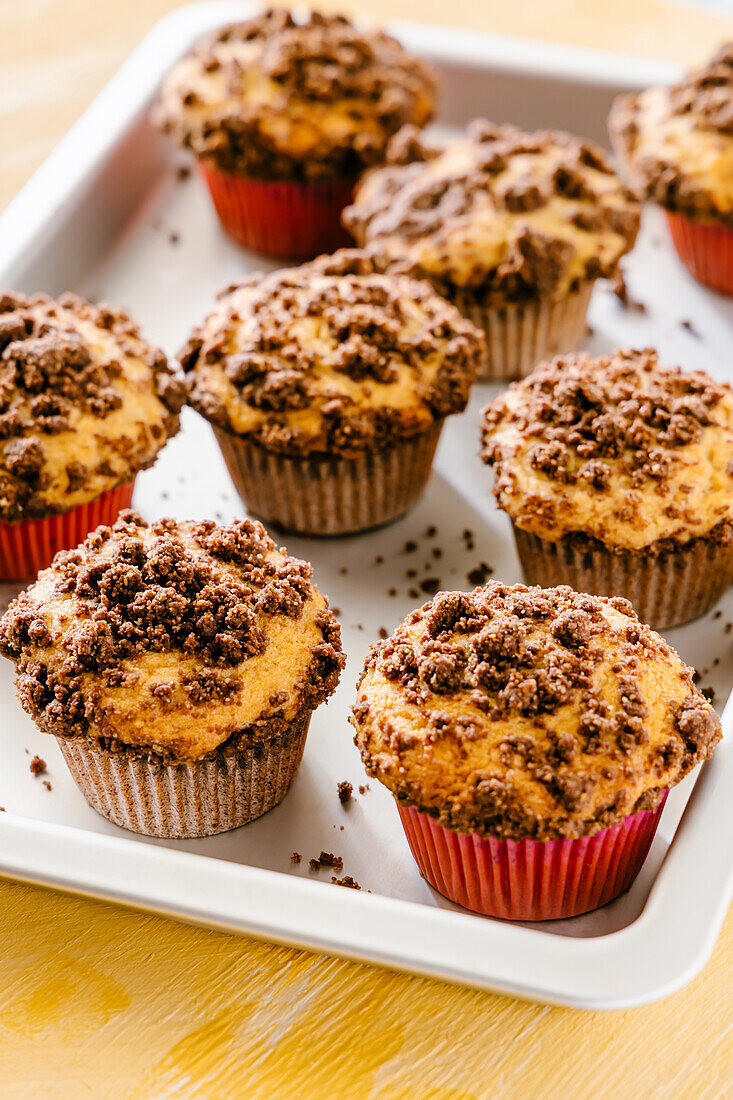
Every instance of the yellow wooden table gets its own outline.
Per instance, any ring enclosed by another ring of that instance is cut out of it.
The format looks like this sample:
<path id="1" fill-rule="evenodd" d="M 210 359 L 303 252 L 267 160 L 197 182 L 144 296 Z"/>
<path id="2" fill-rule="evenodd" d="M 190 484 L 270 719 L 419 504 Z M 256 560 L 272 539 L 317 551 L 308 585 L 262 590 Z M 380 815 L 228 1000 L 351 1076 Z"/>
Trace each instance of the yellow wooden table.
<path id="1" fill-rule="evenodd" d="M 113 1100 L 225 1100 L 229 1098 L 368 1097 L 383 1100 L 467 1100 L 475 1097 L 578 1100 L 604 1095 L 621 1098 L 733 1097 L 733 910 L 705 971 L 686 989 L 657 1005 L 606 1015 L 535 1006 L 355 964 L 179 925 L 174 922 L 9 882 L 0 882 L 0 1100 L 97 1097 Z M 156 18 L 178 4 L 171 0 L 0 0 L 0 205 L 12 196 Z M 350 7 L 384 16 L 424 19 L 679 60 L 699 61 L 733 31 L 733 20 L 651 0 L 382 0 L 339 5 L 323 0 L 321 8 Z"/>

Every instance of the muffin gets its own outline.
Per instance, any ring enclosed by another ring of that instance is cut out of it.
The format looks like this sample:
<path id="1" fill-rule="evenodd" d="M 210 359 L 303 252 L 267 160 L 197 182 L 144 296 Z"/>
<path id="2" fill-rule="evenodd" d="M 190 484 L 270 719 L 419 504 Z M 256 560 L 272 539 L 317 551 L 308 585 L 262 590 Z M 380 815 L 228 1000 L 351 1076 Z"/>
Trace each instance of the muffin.
<path id="1" fill-rule="evenodd" d="M 639 621 L 628 601 L 577 594 L 567 587 L 546 589 L 490 583 L 469 593 L 444 592 L 406 618 L 392 636 L 372 648 L 358 686 L 352 721 L 366 770 L 394 795 L 407 838 L 421 873 L 435 889 L 465 907 L 490 916 L 525 920 L 562 919 L 599 907 L 626 889 L 639 871 L 655 833 L 667 791 L 710 754 L 722 733 L 712 706 L 694 686 L 693 673 L 661 637 Z"/>
<path id="2" fill-rule="evenodd" d="M 178 414 L 185 396 L 182 378 L 159 349 L 146 342 L 128 315 L 104 305 L 98 308 L 69 293 L 55 301 L 44 295 L 28 296 L 7 292 L 0 295 L 0 580 L 28 578 L 49 564 L 57 550 L 74 546 L 101 522 L 112 523 L 121 508 L 129 506 L 136 473 L 152 464 L 169 437 L 179 430 Z"/>
<path id="3" fill-rule="evenodd" d="M 466 406 L 470 388 L 485 351 L 483 335 L 426 284 L 407 277 L 379 274 L 365 256 L 345 250 L 300 267 L 251 276 L 222 294 L 214 311 L 193 334 L 179 356 L 187 376 L 190 403 L 214 426 L 229 472 L 247 508 L 266 521 L 306 535 L 335 535 L 364 530 L 388 522 L 405 512 L 423 492 L 444 420 Z"/>
<path id="4" fill-rule="evenodd" d="M 515 128 L 476 120 L 469 127 L 466 136 L 441 149 L 424 145 L 409 126 L 395 136 L 388 149 L 386 166 L 369 171 L 357 187 L 354 204 L 344 211 L 344 222 L 360 246 L 367 247 L 383 268 L 430 280 L 437 290 L 486 332 L 489 353 L 483 378 L 505 379 L 526 375 L 541 359 L 582 346 L 587 309 L 595 279 L 615 274 L 620 257 L 633 246 L 639 226 L 639 203 L 614 173 L 601 148 L 561 132 L 523 133 Z"/>
<path id="5" fill-rule="evenodd" d="M 343 16 L 312 13 L 300 24 L 283 9 L 270 9 L 249 20 L 219 29 L 176 65 L 164 85 L 155 115 L 158 125 L 196 155 L 224 230 L 240 244 L 268 255 L 306 259 L 347 243 L 339 215 L 351 196 L 355 180 L 365 167 L 382 161 L 388 138 L 407 122 L 423 127 L 432 117 L 435 94 L 434 74 L 428 67 L 405 52 L 395 39 L 377 30 L 359 31 Z"/>
<path id="6" fill-rule="evenodd" d="M 165 519 L 149 524 L 134 512 L 125 511 L 112 528 L 101 526 L 75 550 L 61 552 L 0 619 L 0 652 L 16 664 L 18 699 L 40 729 L 55 736 L 75 781 L 91 806 L 116 824 L 136 832 L 161 837 L 200 837 L 235 828 L 265 813 L 283 799 L 297 773 L 312 712 L 334 691 L 343 662 L 339 626 L 312 580 L 311 566 L 279 551 L 260 524 L 249 521 L 222 526 Z"/>
<path id="7" fill-rule="evenodd" d="M 684 264 L 698 281 L 725 294 L 733 295 L 733 43 L 726 44 L 705 68 L 691 73 L 674 86 L 652 88 L 639 94 L 617 98 L 608 121 L 613 144 L 633 183 L 645 197 L 664 209 L 674 245 Z"/>
<path id="8" fill-rule="evenodd" d="M 702 373 L 660 366 L 654 349 L 617 351 L 610 357 L 594 358 L 582 353 L 541 364 L 526 380 L 517 383 L 488 406 L 483 415 L 483 459 L 495 468 L 494 492 L 500 507 L 510 516 L 526 580 L 543 585 L 565 583 L 580 591 L 627 597 L 643 620 L 658 628 L 675 626 L 704 614 L 718 599 L 733 579 L 733 390 Z"/>

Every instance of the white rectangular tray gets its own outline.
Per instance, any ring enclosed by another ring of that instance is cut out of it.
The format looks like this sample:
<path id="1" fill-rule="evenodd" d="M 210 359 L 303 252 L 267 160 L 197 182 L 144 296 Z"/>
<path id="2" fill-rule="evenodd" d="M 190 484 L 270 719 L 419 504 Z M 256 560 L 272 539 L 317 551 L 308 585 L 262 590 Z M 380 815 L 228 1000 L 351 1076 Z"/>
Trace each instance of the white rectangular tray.
<path id="1" fill-rule="evenodd" d="M 664 996 L 692 978 L 709 955 L 733 892 L 733 749 L 730 735 L 733 707 L 724 716 L 727 738 L 698 778 L 672 791 L 654 847 L 637 882 L 625 896 L 598 912 L 565 922 L 523 926 L 481 918 L 460 910 L 427 887 L 412 861 L 390 796 L 374 781 L 362 796 L 357 787 L 367 782 L 346 721 L 356 676 L 380 627 L 390 629 L 416 604 L 406 570 L 440 579 L 441 587 L 470 589 L 467 572 L 483 560 L 506 582 L 521 579 L 507 519 L 494 508 L 489 473 L 477 457 L 479 410 L 497 388 L 478 386 L 467 413 L 448 422 L 427 494 L 407 519 L 376 533 L 334 541 L 288 539 L 289 551 L 313 561 L 319 584 L 339 610 L 349 664 L 335 698 L 314 717 L 303 764 L 292 791 L 280 807 L 242 830 L 205 840 L 164 842 L 140 838 L 116 828 L 91 810 L 73 784 L 53 740 L 37 732 L 16 701 L 10 662 L 0 662 L 0 807 L 0 873 L 207 924 L 533 999 L 590 1008 L 621 1008 Z M 179 155 L 151 129 L 146 114 L 162 74 L 202 31 L 250 12 L 250 4 L 215 2 L 182 8 L 158 24 L 0 219 L 0 286 L 57 293 L 68 288 L 130 309 L 149 337 L 174 353 L 221 286 L 261 263 L 223 238 L 198 178 L 178 179 Z M 395 30 L 409 47 L 435 60 L 443 76 L 442 125 L 461 125 L 477 113 L 531 127 L 554 125 L 604 140 L 606 111 L 616 91 L 674 77 L 668 66 L 459 32 L 400 24 Z M 694 285 L 672 254 L 659 217 L 650 211 L 627 271 L 631 294 L 645 302 L 646 313 L 624 308 L 606 287 L 598 287 L 591 307 L 592 349 L 601 352 L 619 344 L 657 345 L 664 360 L 728 377 L 732 305 Z M 137 483 L 135 504 L 144 514 L 227 520 L 244 515 L 207 424 L 188 410 L 181 433 Z M 723 703 L 733 686 L 733 637 L 725 628 L 733 616 L 733 594 L 727 594 L 720 613 L 668 635 Z M 332 850 L 362 886 L 360 893 L 331 886 L 329 870 L 310 874 L 307 859 Z M 47 761 L 51 792 L 28 769 L 35 753 Z M 344 809 L 338 800 L 337 782 L 352 781 L 356 798 Z M 465 549 L 464 529 L 474 532 L 475 550 Z M 404 553 L 407 540 L 419 542 L 418 553 Z M 298 867 L 289 860 L 294 849 L 304 856 Z M 680 324 L 690 320 L 699 337 Z"/>

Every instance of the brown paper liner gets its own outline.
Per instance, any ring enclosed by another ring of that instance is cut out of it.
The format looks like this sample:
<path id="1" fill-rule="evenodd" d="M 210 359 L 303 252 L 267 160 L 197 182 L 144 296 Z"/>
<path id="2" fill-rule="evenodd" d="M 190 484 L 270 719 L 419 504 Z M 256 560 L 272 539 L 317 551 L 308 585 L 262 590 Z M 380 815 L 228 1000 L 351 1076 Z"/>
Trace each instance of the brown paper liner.
<path id="1" fill-rule="evenodd" d="M 208 836 L 240 827 L 268 812 L 285 797 L 296 775 L 303 753 L 311 711 L 294 721 L 284 734 L 243 749 L 221 750 L 197 762 L 168 764 L 158 757 L 139 756 L 135 751 L 110 752 L 83 738 L 56 738 L 72 776 L 91 807 L 117 825 L 137 833 L 164 838 L 190 838 Z"/>
<path id="2" fill-rule="evenodd" d="M 490 308 L 478 302 L 468 293 L 451 294 L 451 300 L 464 315 L 485 332 L 488 352 L 484 369 L 478 375 L 484 381 L 510 380 L 527 376 L 539 362 L 582 347 L 586 338 L 586 317 L 594 282 L 582 283 L 579 289 L 556 301 L 541 300 L 522 303 L 508 303 L 502 306 Z"/>
<path id="3" fill-rule="evenodd" d="M 399 441 L 387 449 L 350 457 L 336 456 L 290 456 L 274 453 L 244 437 L 238 437 L 215 427 L 215 432 L 231 477 L 247 509 L 264 521 L 303 535 L 330 536 L 358 532 L 390 522 L 405 513 L 420 497 L 428 480 L 436 447 L 443 424 L 442 419 L 422 433 Z"/>
<path id="4" fill-rule="evenodd" d="M 630 551 L 614 552 L 591 538 L 580 542 L 571 536 L 555 541 L 545 540 L 514 526 L 518 554 L 528 583 L 548 587 L 565 584 L 578 591 L 605 596 L 622 596 L 632 603 L 640 619 L 657 629 L 672 628 L 703 615 L 716 603 L 733 579 L 733 546 L 698 537 L 680 548 L 655 555 Z"/>

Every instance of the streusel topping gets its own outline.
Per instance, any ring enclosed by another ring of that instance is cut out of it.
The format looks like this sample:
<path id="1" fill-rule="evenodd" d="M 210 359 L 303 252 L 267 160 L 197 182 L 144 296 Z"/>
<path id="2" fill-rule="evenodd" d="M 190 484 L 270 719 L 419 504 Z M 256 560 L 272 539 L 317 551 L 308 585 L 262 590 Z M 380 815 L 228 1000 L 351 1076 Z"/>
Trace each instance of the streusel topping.
<path id="1" fill-rule="evenodd" d="M 343 662 L 339 627 L 313 582 L 311 566 L 279 551 L 260 523 L 247 521 L 222 526 L 165 519 L 149 524 L 134 512 L 123 512 L 114 527 L 98 527 L 77 550 L 59 552 L 50 567 L 13 603 L 0 621 L 0 653 L 16 662 L 19 700 L 41 729 L 60 737 L 85 736 L 110 744 L 132 745 L 175 759 L 198 759 L 237 736 L 251 741 L 273 736 L 304 711 L 313 710 L 334 691 Z"/>
<path id="2" fill-rule="evenodd" d="M 495 467 L 494 494 L 518 527 L 551 541 L 576 532 L 601 540 L 607 546 L 630 550 L 663 549 L 667 539 L 683 543 L 700 535 L 728 541 L 733 537 L 733 390 L 704 374 L 660 366 L 654 349 L 617 351 L 611 357 L 593 358 L 583 352 L 540 364 L 528 378 L 515 384 L 485 409 L 483 426 L 484 460 Z"/>
<path id="3" fill-rule="evenodd" d="M 237 435 L 246 435 L 272 450 L 284 453 L 358 453 L 380 447 L 390 439 L 418 434 L 440 418 L 464 409 L 473 380 L 485 354 L 484 336 L 426 284 L 406 277 L 379 274 L 367 258 L 356 251 L 345 250 L 300 267 L 252 276 L 222 294 L 215 310 L 192 335 L 180 356 L 188 381 L 191 404 L 216 425 Z"/>
<path id="4" fill-rule="evenodd" d="M 603 151 L 593 144 L 560 132 L 523 133 L 515 128 L 476 120 L 468 128 L 467 136 L 441 149 L 424 145 L 415 131 L 407 127 L 391 140 L 386 166 L 369 172 L 359 184 L 353 205 L 344 211 L 344 222 L 360 246 L 368 247 L 383 266 L 432 280 L 438 289 L 467 288 L 486 299 L 517 300 L 539 297 L 561 297 L 585 281 L 614 274 L 620 257 L 632 247 L 639 227 L 639 205 L 633 194 L 619 181 Z"/>
<path id="5" fill-rule="evenodd" d="M 545 589 L 490 583 L 469 593 L 444 592 L 408 616 L 391 637 L 373 646 L 361 678 L 352 720 L 367 772 L 384 783 L 399 801 L 430 813 L 446 826 L 464 832 L 540 840 L 591 834 L 639 810 L 656 807 L 664 790 L 680 781 L 699 762 L 708 757 L 722 734 L 713 708 L 693 684 L 693 673 L 659 635 L 640 622 L 628 601 L 577 594 L 568 587 Z"/>
<path id="6" fill-rule="evenodd" d="M 612 139 L 634 185 L 648 198 L 672 211 L 703 220 L 720 221 L 733 228 L 733 43 L 727 43 L 705 67 L 689 74 L 675 86 L 653 88 L 636 95 L 623 96 L 616 100 L 608 122 Z"/>
<path id="7" fill-rule="evenodd" d="M 178 413 L 185 398 L 184 380 L 159 349 L 143 340 L 137 327 L 126 314 L 102 304 L 99 308 L 69 293 L 55 301 L 44 295 L 29 297 L 13 293 L 0 294 L 0 517 L 11 521 L 66 511 L 132 478 L 140 470 L 151 465 L 168 438 L 179 430 Z"/>
<path id="8" fill-rule="evenodd" d="M 366 166 L 382 160 L 388 138 L 407 122 L 423 127 L 432 117 L 436 81 L 429 67 L 406 53 L 395 39 L 377 30 L 358 31 L 344 16 L 313 13 L 301 24 L 283 9 L 270 9 L 245 22 L 227 26 L 214 33 L 175 66 L 164 85 L 156 115 L 158 123 L 180 143 L 225 172 L 265 178 L 315 179 L 357 174 Z"/>

